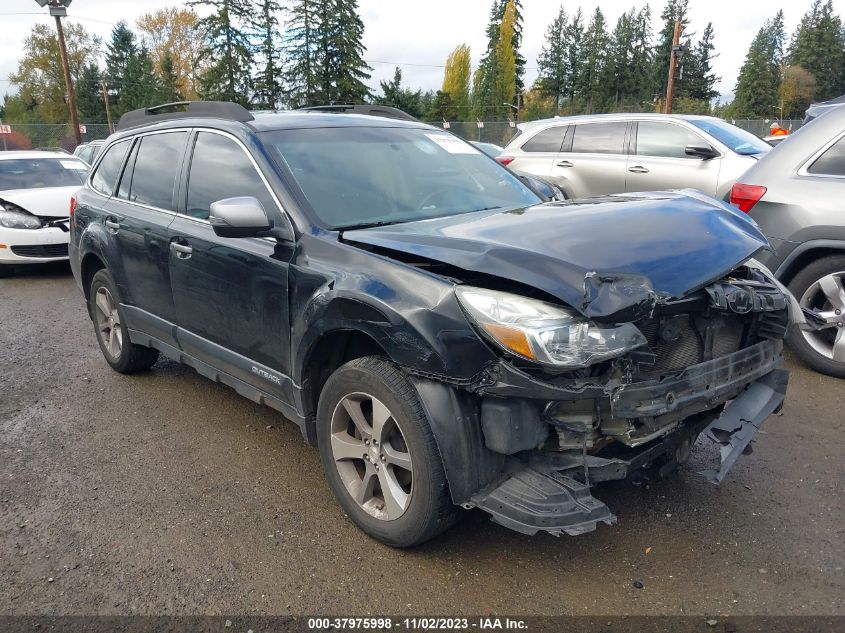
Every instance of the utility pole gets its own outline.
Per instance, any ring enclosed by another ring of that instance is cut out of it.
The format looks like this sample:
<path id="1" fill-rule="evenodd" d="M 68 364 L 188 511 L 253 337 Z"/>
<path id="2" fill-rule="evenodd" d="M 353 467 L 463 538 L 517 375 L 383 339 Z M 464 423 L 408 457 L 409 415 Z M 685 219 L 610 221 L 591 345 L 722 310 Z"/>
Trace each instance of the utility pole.
<path id="1" fill-rule="evenodd" d="M 681 24 L 680 20 L 675 23 L 672 47 L 670 54 L 670 58 L 665 109 L 666 114 L 672 114 L 673 99 L 675 87 L 675 78 L 677 66 L 677 60 L 681 50 L 680 44 Z"/>
<path id="2" fill-rule="evenodd" d="M 113 133 L 112 119 L 111 116 L 110 107 L 107 89 L 107 84 L 105 80 L 101 80 L 100 83 L 105 106 L 106 113 L 109 132 L 109 134 Z"/>
<path id="3" fill-rule="evenodd" d="M 67 16 L 67 8 L 73 0 L 35 0 L 41 7 L 48 6 L 50 15 L 55 17 L 61 59 L 68 98 L 68 105 L 70 112 L 70 117 L 74 135 L 77 144 L 81 144 L 81 137 L 75 95 L 69 65 L 66 46 L 61 19 Z"/>

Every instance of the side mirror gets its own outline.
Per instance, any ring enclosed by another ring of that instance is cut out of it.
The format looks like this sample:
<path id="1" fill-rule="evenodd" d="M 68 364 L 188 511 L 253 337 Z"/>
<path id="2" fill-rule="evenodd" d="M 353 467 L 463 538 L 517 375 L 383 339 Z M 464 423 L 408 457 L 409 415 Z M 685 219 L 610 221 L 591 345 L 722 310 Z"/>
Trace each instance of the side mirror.
<path id="1" fill-rule="evenodd" d="M 213 202 L 210 206 L 209 221 L 216 235 L 228 238 L 257 237 L 270 231 L 273 227 L 261 204 L 256 198 L 246 196 L 223 199 Z"/>
<path id="2" fill-rule="evenodd" d="M 698 157 L 704 160 L 709 160 L 720 156 L 719 152 L 710 146 L 687 146 L 684 153 L 688 156 Z"/>

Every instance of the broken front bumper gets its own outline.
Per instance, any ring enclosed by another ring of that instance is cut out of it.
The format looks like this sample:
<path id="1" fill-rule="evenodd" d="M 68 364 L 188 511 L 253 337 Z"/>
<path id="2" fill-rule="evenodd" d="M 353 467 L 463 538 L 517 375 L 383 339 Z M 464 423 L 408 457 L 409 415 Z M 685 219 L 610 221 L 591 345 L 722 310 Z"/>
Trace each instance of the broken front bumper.
<path id="1" fill-rule="evenodd" d="M 579 534 L 593 530 L 598 522 L 613 523 L 617 520 L 605 504 L 590 494 L 590 483 L 624 478 L 648 464 L 661 464 L 668 471 L 684 460 L 700 432 L 721 445 L 721 467 L 701 473 L 713 482 L 720 483 L 768 416 L 781 408 L 786 392 L 789 372 L 777 368 L 782 361 L 780 341 L 768 341 L 727 356 L 693 366 L 666 380 L 618 387 L 611 395 L 614 414 L 635 417 L 664 415 L 669 412 L 683 412 L 685 420 L 668 434 L 626 451 L 623 455 L 609 458 L 571 452 L 564 454 L 534 453 L 525 461 L 514 459 L 510 464 L 510 477 L 474 494 L 470 504 L 488 511 L 496 522 L 527 535 L 546 530 L 552 534 Z M 718 417 L 718 405 L 732 398 Z"/>

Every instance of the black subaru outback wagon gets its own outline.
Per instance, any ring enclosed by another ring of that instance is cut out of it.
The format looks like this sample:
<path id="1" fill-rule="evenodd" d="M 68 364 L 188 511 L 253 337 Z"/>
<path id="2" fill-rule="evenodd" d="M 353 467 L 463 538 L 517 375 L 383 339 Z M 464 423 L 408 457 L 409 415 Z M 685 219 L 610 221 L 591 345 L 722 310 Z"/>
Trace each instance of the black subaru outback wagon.
<path id="1" fill-rule="evenodd" d="M 753 258 L 768 242 L 748 217 L 696 192 L 651 193 L 544 204 L 516 178 L 463 140 L 420 122 L 357 114 L 322 112 L 251 113 L 231 103 L 193 103 L 127 113 L 107 142 L 87 182 L 72 200 L 70 258 L 106 360 L 118 372 L 147 370 L 163 354 L 280 411 L 299 425 L 307 442 L 318 446 L 327 479 L 342 508 L 365 533 L 393 546 L 409 546 L 433 537 L 452 525 L 460 507 L 484 509 L 500 524 L 524 533 L 580 534 L 616 518 L 592 493 L 594 485 L 650 466 L 666 474 L 688 459 L 690 448 L 702 432 L 720 445 L 721 463 L 703 474 L 719 483 L 765 419 L 782 405 L 788 376 L 781 366 L 783 335 L 800 314 L 788 292 Z"/>

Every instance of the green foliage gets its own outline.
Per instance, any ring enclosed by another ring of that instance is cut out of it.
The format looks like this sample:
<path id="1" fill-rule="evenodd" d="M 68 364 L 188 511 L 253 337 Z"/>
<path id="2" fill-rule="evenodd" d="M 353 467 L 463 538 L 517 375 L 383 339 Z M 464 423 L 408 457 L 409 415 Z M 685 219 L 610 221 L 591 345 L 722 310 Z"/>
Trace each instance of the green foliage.
<path id="1" fill-rule="evenodd" d="M 151 56 L 146 48 L 142 47 L 130 59 L 122 82 L 123 86 L 113 114 L 117 117 L 131 110 L 160 104 L 167 101 L 163 98 L 163 83 L 155 71 Z"/>
<path id="2" fill-rule="evenodd" d="M 253 47 L 253 52 L 256 57 L 256 70 L 253 76 L 254 102 L 259 109 L 276 109 L 281 105 L 283 93 L 281 70 L 282 62 L 282 52 L 280 26 L 279 18 L 283 9 L 278 0 L 257 0 L 256 10 L 252 18 L 251 25 L 255 30 L 258 36 L 258 43 Z"/>
<path id="3" fill-rule="evenodd" d="M 293 107 L 339 103 L 361 103 L 370 98 L 370 91 L 365 82 L 369 77 L 370 68 L 363 59 L 365 49 L 363 45 L 364 24 L 358 13 L 357 0 L 295 0 L 291 9 L 286 34 L 284 49 L 288 62 L 285 76 L 288 84 L 287 101 Z"/>
<path id="4" fill-rule="evenodd" d="M 427 117 L 429 121 L 454 121 L 460 118 L 457 111 L 454 107 L 453 101 L 450 94 L 438 89 L 429 110 Z"/>
<path id="5" fill-rule="evenodd" d="M 75 85 L 75 93 L 80 123 L 106 123 L 106 118 L 100 83 L 100 69 L 94 61 L 84 67 Z"/>
<path id="6" fill-rule="evenodd" d="M 714 33 L 712 23 L 708 23 L 701 38 L 693 48 L 684 54 L 684 80 L 679 92 L 679 96 L 696 101 L 708 102 L 719 94 L 714 88 L 719 79 L 712 71 L 712 63 L 715 47 L 713 43 Z"/>
<path id="7" fill-rule="evenodd" d="M 833 11 L 832 0 L 814 0 L 810 9 L 803 17 L 792 37 L 788 57 L 789 64 L 801 67 L 815 76 L 817 84 L 815 97 L 819 100 L 826 100 L 840 95 L 845 89 L 845 57 L 842 52 L 845 48 L 845 34 L 841 20 Z"/>
<path id="8" fill-rule="evenodd" d="M 680 21 L 682 38 L 689 25 L 688 12 L 689 0 L 668 0 L 660 16 L 664 24 L 658 34 L 658 42 L 654 52 L 653 79 L 655 92 L 662 96 L 666 94 L 669 67 L 673 42 L 675 23 Z M 676 90 L 683 90 L 683 80 L 679 80 L 676 84 Z M 688 40 L 684 45 L 689 48 Z"/>
<path id="9" fill-rule="evenodd" d="M 488 119 L 500 120 L 508 118 L 512 112 L 512 108 L 503 105 L 503 103 L 516 103 L 518 90 L 522 90 L 525 59 L 518 53 L 522 35 L 521 0 L 494 0 L 491 9 L 487 28 L 488 46 L 473 77 L 472 104 L 472 115 L 479 119 Z M 513 16 L 508 18 L 509 24 L 506 28 L 508 42 L 500 42 L 503 20 L 507 11 Z M 503 99 L 504 92 L 508 92 L 513 84 L 512 96 Z M 507 67 L 503 69 L 502 63 Z"/>
<path id="10" fill-rule="evenodd" d="M 286 84 L 286 100 L 289 106 L 294 108 L 311 105 L 320 105 L 326 103 L 319 91 L 318 73 L 321 66 L 319 49 L 320 19 L 318 15 L 318 0 L 296 0 L 290 9 L 289 18 L 286 24 L 286 33 L 283 44 L 283 49 L 287 62 L 284 75 Z"/>
<path id="11" fill-rule="evenodd" d="M 119 98 L 123 87 L 123 82 L 131 59 L 135 56 L 138 50 L 135 34 L 127 25 L 125 21 L 121 21 L 112 29 L 110 42 L 107 46 L 105 76 L 108 82 L 110 91 L 116 102 Z"/>
<path id="12" fill-rule="evenodd" d="M 252 50 L 244 28 L 252 19 L 252 6 L 249 0 L 197 0 L 189 4 L 193 6 L 204 6 L 212 8 L 213 12 L 199 22 L 200 28 L 204 31 L 206 48 L 200 52 L 198 63 L 207 64 L 208 68 L 200 79 L 199 93 L 203 99 L 232 101 L 247 106 L 250 102 L 252 91 L 252 81 L 249 72 L 253 61 Z"/>
<path id="13" fill-rule="evenodd" d="M 535 86 L 543 96 L 551 97 L 554 101 L 556 111 L 559 108 L 568 91 L 569 80 L 572 70 L 572 61 L 568 57 L 569 50 L 567 38 L 569 21 L 568 16 L 563 5 L 561 5 L 557 15 L 547 28 L 545 38 L 545 42 L 538 57 L 538 78 Z"/>
<path id="14" fill-rule="evenodd" d="M 470 89 L 471 67 L 471 55 L 469 47 L 462 44 L 449 54 L 446 63 L 442 91 L 450 95 L 459 119 L 467 118 L 470 114 L 471 94 Z"/>
<path id="15" fill-rule="evenodd" d="M 55 27 L 51 24 L 36 24 L 25 40 L 21 59 L 17 71 L 11 73 L 9 78 L 19 89 L 20 104 L 25 104 L 25 111 L 30 112 L 32 117 L 48 123 L 63 123 L 69 121 L 70 115 L 66 98 L 66 88 Z M 82 25 L 65 21 L 64 31 L 71 77 L 75 84 L 79 82 L 87 66 L 96 58 L 101 40 L 90 34 Z M 13 107 L 12 112 L 21 112 L 20 108 Z"/>
<path id="16" fill-rule="evenodd" d="M 375 98 L 375 102 L 382 105 L 387 105 L 395 107 L 417 118 L 423 117 L 424 113 L 421 104 L 421 98 L 422 94 L 421 90 L 413 91 L 407 88 L 401 87 L 402 77 L 402 72 L 400 67 L 396 67 L 393 80 L 389 82 L 380 81 L 380 86 L 383 94 Z"/>
<path id="17" fill-rule="evenodd" d="M 579 71 L 576 77 L 576 90 L 579 96 L 583 100 L 588 113 L 605 110 L 607 96 L 607 92 L 610 76 L 608 64 L 608 52 L 610 41 L 607 31 L 607 25 L 602 10 L 597 7 L 589 23 L 586 31 L 579 61 Z"/>
<path id="18" fill-rule="evenodd" d="M 765 22 L 753 40 L 739 73 L 735 94 L 735 98 L 728 111 L 729 115 L 736 118 L 771 117 L 777 103 L 780 80 L 780 70 L 783 60 L 783 49 L 785 38 L 783 12 L 779 11 L 773 19 Z"/>

